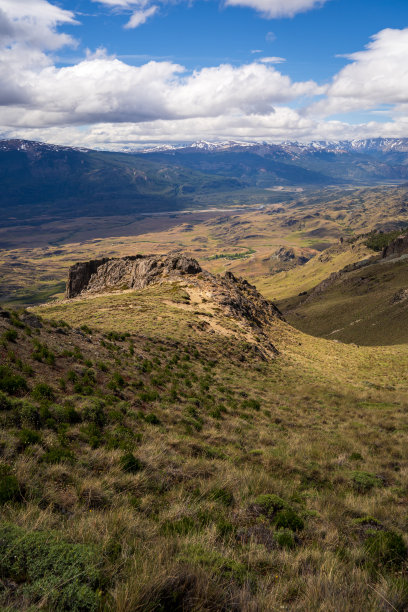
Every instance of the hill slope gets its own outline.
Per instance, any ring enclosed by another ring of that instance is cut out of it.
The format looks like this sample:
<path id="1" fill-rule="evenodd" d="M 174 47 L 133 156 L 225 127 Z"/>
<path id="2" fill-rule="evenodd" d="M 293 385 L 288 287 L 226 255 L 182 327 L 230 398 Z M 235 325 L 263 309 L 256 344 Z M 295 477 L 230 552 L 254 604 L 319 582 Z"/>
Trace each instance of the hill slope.
<path id="1" fill-rule="evenodd" d="M 22 610 L 39 605 L 51 610 L 197 610 L 383 610 L 385 600 L 396 609 L 406 609 L 407 548 L 402 535 L 406 527 L 406 499 L 408 356 L 407 346 L 377 348 L 348 346 L 309 336 L 292 328 L 274 313 L 254 323 L 243 310 L 240 316 L 218 298 L 226 289 L 220 277 L 210 277 L 220 291 L 204 291 L 208 278 L 189 273 L 156 279 L 144 289 L 89 293 L 90 285 L 77 298 L 19 313 L 0 311 L 1 356 L 0 383 L 2 454 L 0 477 L 2 577 L 1 607 Z M 229 278 L 239 294 L 249 290 Z M 264 351 L 268 343 L 277 351 Z M 38 552 L 45 564 L 37 564 Z"/>

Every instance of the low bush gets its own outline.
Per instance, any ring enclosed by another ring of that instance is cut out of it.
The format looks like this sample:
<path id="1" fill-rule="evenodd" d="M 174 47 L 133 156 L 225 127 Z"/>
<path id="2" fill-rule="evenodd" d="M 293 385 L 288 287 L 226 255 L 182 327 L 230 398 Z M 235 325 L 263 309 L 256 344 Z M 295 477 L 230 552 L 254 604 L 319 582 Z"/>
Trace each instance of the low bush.
<path id="1" fill-rule="evenodd" d="M 0 467 L 0 506 L 9 501 L 17 501 L 20 497 L 20 489 L 18 481 L 15 475 L 13 474 L 10 466 L 6 464 L 2 464 Z"/>
<path id="2" fill-rule="evenodd" d="M 0 390 L 12 395 L 18 395 L 24 392 L 28 392 L 28 386 L 26 381 L 24 377 L 20 375 L 13 374 L 11 370 L 6 366 L 0 366 Z"/>
<path id="3" fill-rule="evenodd" d="M 354 489 L 360 493 L 367 493 L 375 487 L 380 487 L 383 483 L 382 479 L 375 475 L 368 472 L 358 471 L 354 471 L 351 475 L 352 484 Z"/>
<path id="4" fill-rule="evenodd" d="M 34 399 L 38 401 L 52 401 L 55 397 L 53 389 L 46 383 L 38 383 L 32 390 L 31 394 Z"/>
<path id="5" fill-rule="evenodd" d="M 275 540 L 279 547 L 287 549 L 293 549 L 296 545 L 295 535 L 291 529 L 284 528 L 286 529 L 281 529 L 275 532 L 274 536 L 274 540 Z"/>
<path id="6" fill-rule="evenodd" d="M 292 531 L 301 531 L 304 527 L 304 522 L 302 518 L 291 508 L 285 508 L 281 510 L 274 516 L 273 521 L 277 529 L 288 529 Z"/>
<path id="7" fill-rule="evenodd" d="M 131 453 L 129 452 L 123 455 L 120 460 L 121 469 L 125 472 L 132 473 L 136 473 L 143 469 L 143 465 L 141 461 Z"/>
<path id="8" fill-rule="evenodd" d="M 73 464 L 74 460 L 74 456 L 72 452 L 68 449 L 64 447 L 60 446 L 56 446 L 49 448 L 46 452 L 42 457 L 42 462 L 50 464 L 55 464 L 65 462 Z"/>
<path id="9" fill-rule="evenodd" d="M 393 568 L 398 568 L 406 561 L 408 554 L 407 547 L 401 535 L 391 531 L 379 531 L 369 536 L 366 541 L 364 546 L 367 559 L 368 562 L 373 564 L 374 567 L 387 566 Z"/>
<path id="10" fill-rule="evenodd" d="M 95 612 L 101 608 L 103 581 L 102 571 L 94 549 L 87 545 L 66 543 L 51 532 L 26 531 L 12 524 L 3 524 L 0 528 L 0 549 L 2 578 L 5 579 L 6 589 L 16 589 L 21 598 L 27 599 L 30 609 L 41 609 L 77 612 Z"/>

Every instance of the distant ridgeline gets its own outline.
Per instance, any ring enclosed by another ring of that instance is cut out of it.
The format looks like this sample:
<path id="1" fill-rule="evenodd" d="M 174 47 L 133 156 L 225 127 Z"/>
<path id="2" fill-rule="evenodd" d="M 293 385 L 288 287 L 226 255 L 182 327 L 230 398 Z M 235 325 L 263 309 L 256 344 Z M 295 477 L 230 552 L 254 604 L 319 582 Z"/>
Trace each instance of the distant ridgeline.
<path id="1" fill-rule="evenodd" d="M 182 209 L 197 203 L 195 198 L 209 194 L 217 194 L 250 188 L 264 189 L 278 185 L 331 185 L 354 184 L 370 185 L 392 181 L 401 183 L 408 181 L 408 140 L 377 140 L 348 143 L 314 143 L 307 145 L 292 143 L 277 145 L 250 143 L 232 143 L 221 146 L 191 146 L 144 152 L 120 153 L 58 146 L 35 142 L 18 140 L 0 140 L 0 178 L 2 186 L 0 211 L 3 223 L 7 222 L 12 207 L 13 216 L 22 219 L 47 214 L 62 217 L 122 214 Z"/>

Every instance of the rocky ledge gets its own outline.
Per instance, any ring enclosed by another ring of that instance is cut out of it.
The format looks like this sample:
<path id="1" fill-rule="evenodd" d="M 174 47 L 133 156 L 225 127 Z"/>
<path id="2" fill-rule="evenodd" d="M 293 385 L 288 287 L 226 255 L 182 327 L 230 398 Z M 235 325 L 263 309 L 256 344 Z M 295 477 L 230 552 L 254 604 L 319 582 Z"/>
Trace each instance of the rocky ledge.
<path id="1" fill-rule="evenodd" d="M 383 258 L 400 257 L 400 256 L 408 253 L 408 234 L 397 237 L 395 240 L 394 240 L 387 246 L 383 249 L 382 256 Z"/>
<path id="2" fill-rule="evenodd" d="M 221 276 L 212 274 L 202 269 L 196 260 L 183 254 L 177 253 L 164 255 L 139 255 L 120 258 L 95 260 L 76 264 L 70 268 L 66 293 L 67 298 L 92 294 L 132 289 L 142 289 L 150 285 L 179 281 L 186 289 L 195 288 L 203 296 L 229 315 L 246 321 L 253 328 L 261 328 L 275 318 L 283 319 L 281 312 L 273 303 L 262 296 L 257 290 L 244 279 L 235 277 L 230 271 Z"/>
<path id="3" fill-rule="evenodd" d="M 142 289 L 151 284 L 166 280 L 172 280 L 187 274 L 194 275 L 202 271 L 201 267 L 196 260 L 179 254 L 173 255 L 138 255 L 118 258 L 94 260 L 78 263 L 70 268 L 66 289 L 66 298 L 73 298 L 85 292 L 96 293 L 122 289 Z"/>

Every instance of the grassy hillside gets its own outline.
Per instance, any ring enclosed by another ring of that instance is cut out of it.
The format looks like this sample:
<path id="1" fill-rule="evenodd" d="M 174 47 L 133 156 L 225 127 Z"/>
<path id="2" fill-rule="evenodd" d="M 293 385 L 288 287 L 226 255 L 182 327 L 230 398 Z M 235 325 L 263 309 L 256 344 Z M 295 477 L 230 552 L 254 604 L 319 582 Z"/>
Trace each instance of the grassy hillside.
<path id="1" fill-rule="evenodd" d="M 260 610 L 403 610 L 408 607 L 406 530 L 408 346 L 356 347 L 309 336 L 278 320 L 252 333 L 207 302 L 198 300 L 189 287 L 175 284 L 38 307 L 28 313 L 0 313 L 1 348 L 0 387 L 2 446 L 0 478 L 2 610 L 44 609 L 49 610 Z M 266 339 L 278 349 L 279 355 L 265 359 L 262 349 Z M 212 314 L 203 325 L 203 308 Z"/>
<path id="2" fill-rule="evenodd" d="M 408 286 L 408 267 L 406 257 L 396 261 L 381 260 L 370 266 L 344 274 L 334 281 L 323 291 L 282 301 L 279 306 L 284 309 L 288 320 L 298 328 L 312 334 L 339 340 L 343 342 L 355 342 L 360 344 L 377 345 L 408 343 L 408 294 L 406 290 Z"/>

